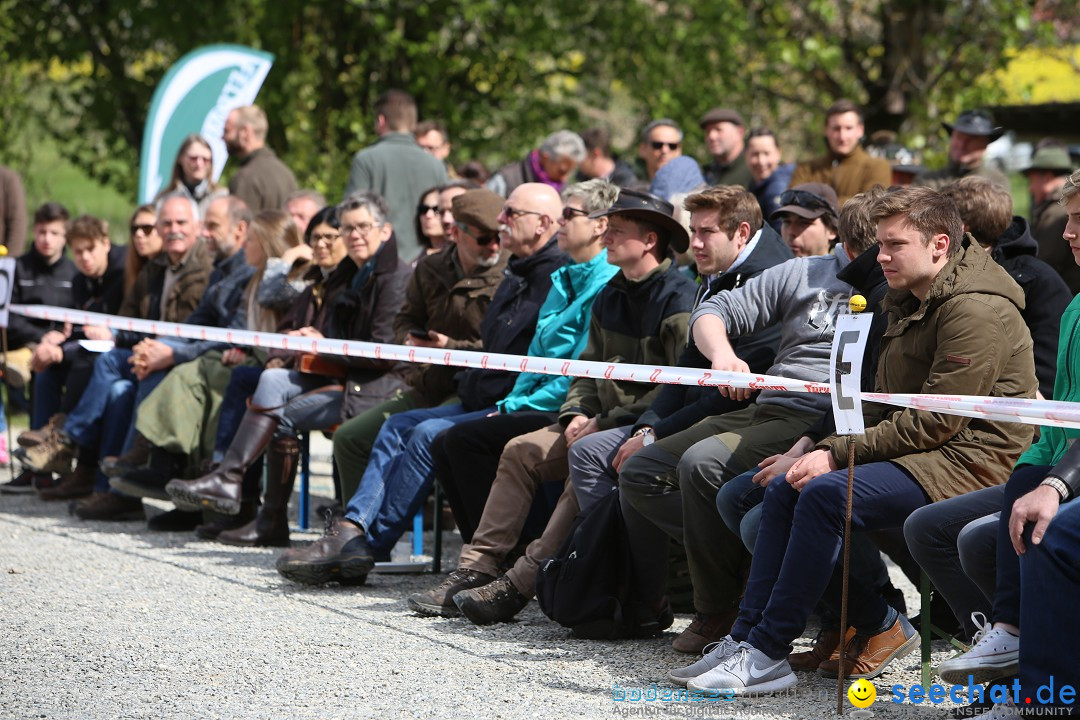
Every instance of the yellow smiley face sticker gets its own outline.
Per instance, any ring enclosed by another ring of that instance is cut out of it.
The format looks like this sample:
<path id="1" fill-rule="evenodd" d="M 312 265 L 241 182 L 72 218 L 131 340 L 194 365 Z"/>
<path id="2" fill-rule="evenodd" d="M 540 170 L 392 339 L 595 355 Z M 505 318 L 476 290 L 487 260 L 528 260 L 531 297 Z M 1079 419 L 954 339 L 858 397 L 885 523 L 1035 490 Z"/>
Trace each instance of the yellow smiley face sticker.
<path id="1" fill-rule="evenodd" d="M 873 704 L 876 698 L 876 688 L 872 683 L 864 679 L 858 679 L 850 685 L 848 692 L 848 697 L 853 706 L 860 708 L 866 708 Z"/>

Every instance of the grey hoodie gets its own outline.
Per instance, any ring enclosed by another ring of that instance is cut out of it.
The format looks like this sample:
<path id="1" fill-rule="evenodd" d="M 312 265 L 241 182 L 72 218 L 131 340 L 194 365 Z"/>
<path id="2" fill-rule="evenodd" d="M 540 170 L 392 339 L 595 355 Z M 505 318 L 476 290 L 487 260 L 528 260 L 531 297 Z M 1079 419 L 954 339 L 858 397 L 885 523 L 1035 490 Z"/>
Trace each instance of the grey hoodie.
<path id="1" fill-rule="evenodd" d="M 768 374 L 817 382 L 828 382 L 830 353 L 836 318 L 839 314 L 848 313 L 848 300 L 853 291 L 851 286 L 837 278 L 836 274 L 850 262 L 843 244 L 838 242 L 831 255 L 795 258 L 767 269 L 738 288 L 721 292 L 703 302 L 690 317 L 691 332 L 695 322 L 704 315 L 715 315 L 723 321 L 730 338 L 739 337 L 776 323 L 782 324 L 780 346 Z M 828 409 L 830 400 L 828 395 L 801 392 L 762 390 L 757 399 L 757 403 L 777 405 L 801 412 L 820 413 Z"/>

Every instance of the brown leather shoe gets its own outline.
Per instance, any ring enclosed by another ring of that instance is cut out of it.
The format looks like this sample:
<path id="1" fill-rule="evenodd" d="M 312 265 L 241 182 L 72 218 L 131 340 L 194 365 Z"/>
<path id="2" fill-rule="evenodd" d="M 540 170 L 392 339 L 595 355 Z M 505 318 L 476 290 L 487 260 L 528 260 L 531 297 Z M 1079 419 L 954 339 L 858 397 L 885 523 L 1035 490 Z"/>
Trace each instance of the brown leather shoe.
<path id="1" fill-rule="evenodd" d="M 239 515 L 227 515 L 211 512 L 207 521 L 197 525 L 194 529 L 196 536 L 205 540 L 215 540 L 221 533 L 240 528 L 252 522 L 256 516 L 258 505 L 255 500 L 242 500 Z"/>
<path id="2" fill-rule="evenodd" d="M 122 496 L 111 492 L 99 492 L 94 494 L 89 498 L 77 503 L 72 510 L 73 514 L 84 520 L 123 521 L 145 521 L 145 515 L 141 499 Z"/>
<path id="3" fill-rule="evenodd" d="M 678 652 L 697 655 L 701 655 L 705 646 L 720 640 L 729 634 L 732 626 L 738 615 L 738 607 L 719 614 L 709 614 L 697 613 L 690 626 L 677 636 L 672 643 L 672 648 Z"/>
<path id="4" fill-rule="evenodd" d="M 898 619 L 888 630 L 869 637 L 856 635 L 848 647 L 847 658 L 845 662 L 845 677 L 849 679 L 872 679 L 881 674 L 892 660 L 905 656 L 918 646 L 919 636 L 905 616 L 899 615 Z M 819 666 L 819 673 L 827 677 L 837 678 L 839 667 L 839 653 L 835 659 L 830 658 Z"/>
<path id="5" fill-rule="evenodd" d="M 47 501 L 69 500 L 87 497 L 93 493 L 97 474 L 95 464 L 79 461 L 74 471 L 61 476 L 59 483 L 50 487 L 44 488 L 37 491 L 40 499 Z"/>
<path id="6" fill-rule="evenodd" d="M 834 657 L 838 658 L 840 638 L 839 629 L 821 629 L 814 641 L 811 650 L 789 654 L 788 661 L 792 669 L 796 671 L 816 671 L 822 663 Z M 847 639 L 849 643 L 854 635 L 854 628 L 848 628 Z"/>

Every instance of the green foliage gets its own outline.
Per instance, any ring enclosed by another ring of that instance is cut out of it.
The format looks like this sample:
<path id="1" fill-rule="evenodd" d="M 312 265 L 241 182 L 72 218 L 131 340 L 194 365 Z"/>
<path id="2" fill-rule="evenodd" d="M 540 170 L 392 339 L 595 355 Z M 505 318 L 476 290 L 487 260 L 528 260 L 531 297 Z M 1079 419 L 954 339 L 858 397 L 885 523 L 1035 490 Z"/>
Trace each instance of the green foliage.
<path id="1" fill-rule="evenodd" d="M 916 145 L 939 140 L 938 121 L 965 107 L 993 102 L 997 88 L 974 80 L 1003 65 L 1007 50 L 1051 42 L 1050 24 L 1034 16 L 1031 0 L 981 0 L 910 2 L 906 0 L 611 0 L 599 3 L 559 0 L 542 3 L 510 3 L 485 0 L 236 0 L 226 3 L 181 3 L 169 0 L 0 0 L 0 159 L 25 166 L 37 137 L 51 137 L 61 153 L 93 177 L 133 198 L 143 123 L 154 88 L 172 62 L 198 45 L 231 41 L 272 52 L 277 58 L 258 100 L 271 118 L 270 143 L 294 169 L 300 182 L 335 197 L 344 186 L 351 154 L 374 139 L 373 101 L 388 87 L 406 88 L 417 97 L 423 117 L 440 117 L 450 128 L 457 161 L 477 157 L 493 167 L 519 157 L 553 129 L 607 123 L 622 147 L 636 146 L 636 129 L 651 117 L 669 116 L 685 124 L 688 150 L 703 156 L 695 122 L 704 110 L 719 103 L 739 108 L 754 123 L 768 123 L 783 131 L 784 140 L 802 147 L 816 147 L 824 106 L 844 95 L 868 106 L 867 129 L 897 129 Z"/>

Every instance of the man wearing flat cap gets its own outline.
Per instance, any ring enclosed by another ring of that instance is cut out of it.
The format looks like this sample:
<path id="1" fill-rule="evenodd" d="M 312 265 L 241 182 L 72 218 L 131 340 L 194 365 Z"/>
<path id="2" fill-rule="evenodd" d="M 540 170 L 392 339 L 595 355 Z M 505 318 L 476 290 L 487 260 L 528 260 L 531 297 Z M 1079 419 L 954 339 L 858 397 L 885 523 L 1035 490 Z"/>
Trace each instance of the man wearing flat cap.
<path id="1" fill-rule="evenodd" d="M 1067 243 L 1061 239 L 1068 219 L 1066 208 L 1059 203 L 1061 191 L 1074 167 L 1068 152 L 1063 145 L 1046 143 L 1036 150 L 1029 165 L 1022 171 L 1028 180 L 1032 201 L 1032 210 L 1030 214 L 1031 233 L 1039 244 L 1038 257 L 1055 269 L 1065 281 L 1073 295 L 1080 292 L 1080 269 L 1077 265 Z"/>
<path id="2" fill-rule="evenodd" d="M 745 157 L 745 123 L 741 114 L 732 109 L 720 107 L 711 109 L 703 115 L 699 123 L 703 133 L 706 145 L 712 157 L 712 161 L 703 167 L 703 173 L 709 185 L 737 185 L 747 189 L 754 182 Z"/>
<path id="3" fill-rule="evenodd" d="M 1006 188 L 1010 187 L 1008 179 L 1003 173 L 984 164 L 984 156 L 988 145 L 1002 136 L 1005 129 L 994 125 L 992 116 L 988 112 L 981 110 L 969 110 L 961 113 L 954 124 L 943 122 L 942 126 L 949 135 L 948 162 L 944 168 L 924 174 L 916 179 L 914 184 L 927 186 L 937 189 L 950 182 L 972 174 L 988 178 Z"/>
<path id="4" fill-rule="evenodd" d="M 876 185 L 887 187 L 891 184 L 892 172 L 889 163 L 884 159 L 872 157 L 863 149 L 861 142 L 865 131 L 861 109 L 850 100 L 840 99 L 827 109 L 825 121 L 825 137 L 828 150 L 824 156 L 797 163 L 791 181 L 792 186 L 812 182 L 827 184 L 835 190 L 839 207 L 856 194 L 870 189 Z"/>

